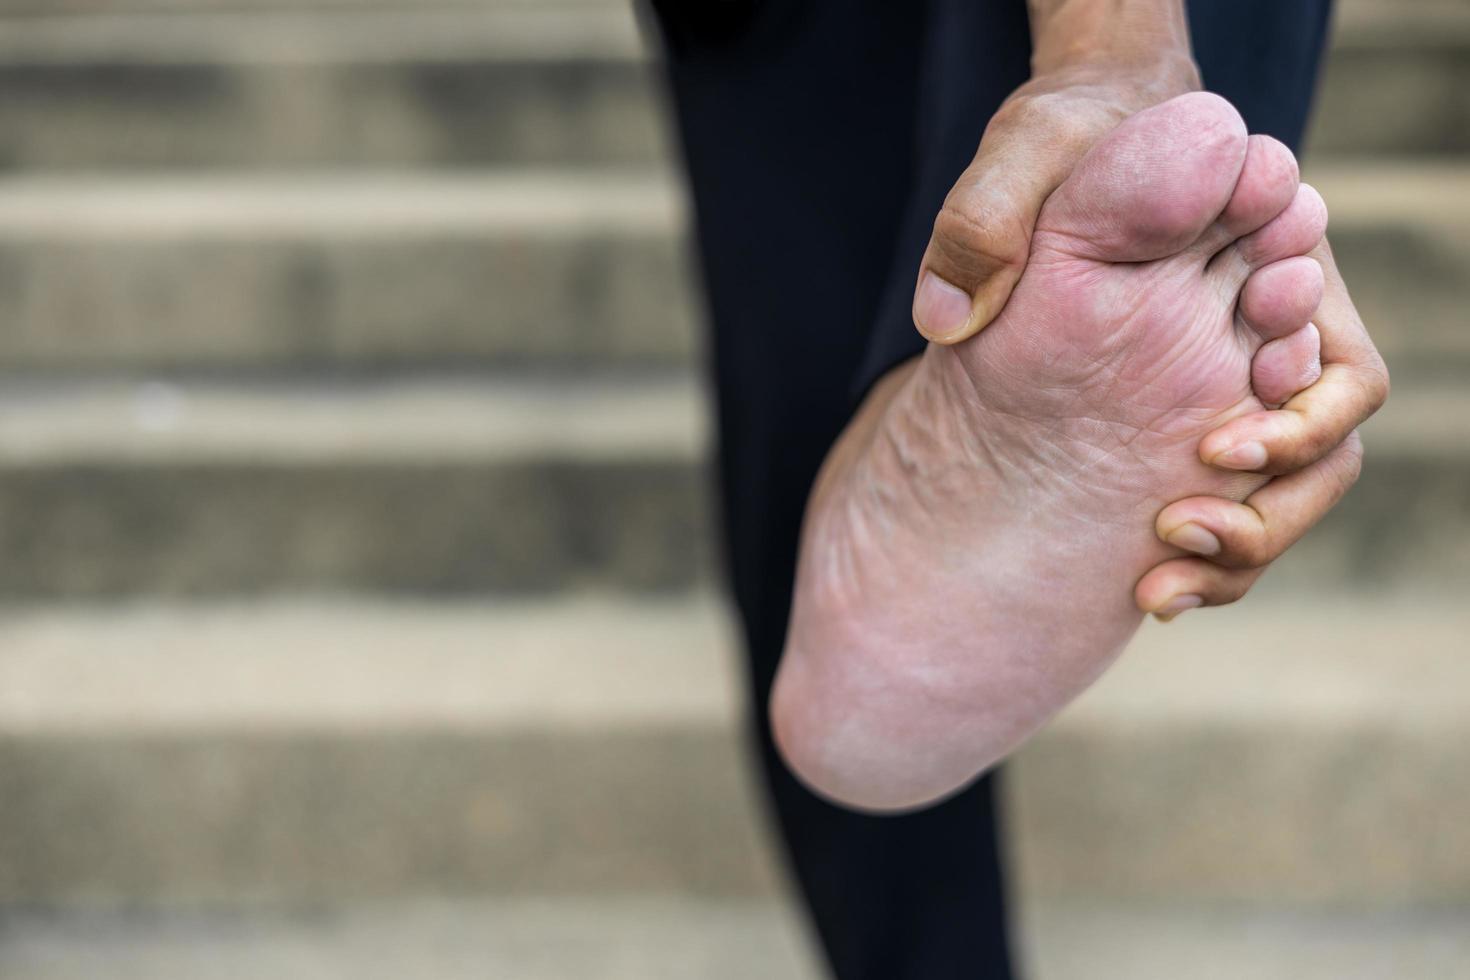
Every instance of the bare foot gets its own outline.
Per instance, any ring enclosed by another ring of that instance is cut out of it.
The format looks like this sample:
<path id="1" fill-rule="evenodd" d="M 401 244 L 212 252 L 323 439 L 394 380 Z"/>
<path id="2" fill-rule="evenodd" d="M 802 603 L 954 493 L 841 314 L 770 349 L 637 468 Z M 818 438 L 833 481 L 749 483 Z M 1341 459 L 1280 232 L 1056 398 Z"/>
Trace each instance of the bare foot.
<path id="1" fill-rule="evenodd" d="M 1221 98 L 1197 92 L 1138 113 L 1098 144 L 1042 209 L 1025 273 L 1001 316 L 983 333 L 954 347 L 932 346 L 912 370 L 873 394 L 883 409 L 859 418 L 833 450 L 808 506 L 789 641 L 771 703 L 776 738 L 793 769 L 816 790 L 852 806 L 889 810 L 924 805 L 959 788 L 1011 751 L 1091 683 L 1121 651 L 1141 620 L 1131 594 L 1142 573 L 1184 550 L 1159 543 L 1154 519 L 1169 502 L 1199 494 L 1240 500 L 1265 482 L 1249 446 L 1211 467 L 1197 455 L 1202 437 L 1230 419 L 1279 402 L 1315 379 L 1317 332 L 1308 324 L 1322 296 L 1322 269 L 1307 254 L 1323 237 L 1327 215 L 1319 195 L 1301 183 L 1291 152 L 1268 137 L 1248 137 L 1239 115 Z"/>

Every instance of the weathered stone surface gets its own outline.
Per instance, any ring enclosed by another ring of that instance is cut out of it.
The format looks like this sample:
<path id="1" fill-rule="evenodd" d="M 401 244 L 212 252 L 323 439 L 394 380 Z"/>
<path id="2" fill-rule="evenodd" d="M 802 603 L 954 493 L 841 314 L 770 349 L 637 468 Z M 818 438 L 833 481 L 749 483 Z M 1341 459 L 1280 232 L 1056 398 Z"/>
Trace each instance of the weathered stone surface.
<path id="1" fill-rule="evenodd" d="M 564 600 L 526 604 L 296 603 L 10 609 L 0 623 L 0 899 L 35 903 L 278 904 L 414 895 L 612 894 L 633 890 L 712 894 L 769 894 L 773 883 L 756 828 L 733 722 L 741 715 L 728 636 L 711 606 L 697 603 Z M 1470 899 L 1470 723 L 1463 642 L 1470 616 L 1457 599 L 1292 601 L 1265 593 L 1238 609 L 1192 613 L 1167 627 L 1151 625 L 1105 679 L 1018 756 L 1005 778 L 1017 879 L 1025 896 L 1053 899 L 1267 902 L 1277 906 L 1464 906 Z"/>
<path id="2" fill-rule="evenodd" d="M 256 980 L 264 976 L 288 976 L 296 980 L 395 980 L 407 976 L 429 980 L 477 980 L 489 976 L 534 980 L 750 980 L 815 980 L 824 975 L 798 913 L 789 903 L 766 899 L 650 895 L 579 898 L 474 899 L 449 902 L 400 901 L 345 906 L 305 913 L 81 911 L 9 914 L 0 957 L 0 972 L 29 980 L 92 980 L 102 974 L 134 980 Z M 1463 927 L 1465 910 L 1299 911 L 1262 903 L 1243 908 L 1173 902 L 1140 903 L 1052 901 L 1026 907 L 1014 942 L 1027 975 L 1043 980 L 1175 980 L 1185 971 L 1194 980 L 1381 980 L 1386 977 L 1462 980 L 1470 976 L 1470 936 Z"/>
<path id="3" fill-rule="evenodd" d="M 603 174 L 277 180 L 24 181 L 0 185 L 0 372 L 167 369 L 368 371 L 386 367 L 436 367 L 685 363 L 689 356 L 696 321 L 679 229 L 679 201 L 659 178 Z"/>
<path id="4" fill-rule="evenodd" d="M 125 596 L 358 590 L 426 594 L 541 591 L 590 584 L 638 590 L 683 590 L 702 577 L 706 555 L 703 469 L 694 456 L 702 408 L 688 384 L 678 381 L 581 386 L 525 385 L 500 381 L 376 385 L 333 392 L 316 386 L 231 389 L 161 386 L 46 389 L 44 394 L 12 393 L 0 435 L 0 515 L 0 593 L 12 596 Z"/>
<path id="5" fill-rule="evenodd" d="M 468 166 L 586 162 L 641 163 L 668 157 L 658 90 L 629 8 L 618 4 L 437 4 L 428 9 L 354 7 L 353 0 L 285 11 L 273 2 L 189 3 L 131 15 L 14 18 L 0 41 L 0 166 L 49 169 Z M 1359 5 L 1344 16 L 1326 68 L 1311 144 L 1319 154 L 1464 154 L 1470 147 L 1470 11 L 1465 4 Z"/>
<path id="6" fill-rule="evenodd" d="M 1465 284 L 1470 273 L 1470 169 L 1455 164 L 1405 163 L 1390 165 L 1309 165 L 1304 177 L 1322 192 L 1330 210 L 1329 239 L 1348 286 L 1370 332 L 1399 381 L 1427 375 L 1448 379 L 1464 378 L 1470 369 L 1470 331 L 1465 330 Z"/>
<path id="7" fill-rule="evenodd" d="M 0 902 L 293 903 L 413 894 L 666 892 L 741 893 L 769 891 L 772 873 L 758 841 L 738 746 L 730 735 L 731 697 L 722 669 L 725 646 L 709 605 L 569 602 L 525 606 L 503 603 L 435 607 L 365 605 L 183 607 L 175 619 L 148 609 L 11 616 L 0 625 L 5 692 L 0 697 L 0 823 Z"/>
<path id="8" fill-rule="evenodd" d="M 665 156 L 657 91 L 629 11 L 606 5 L 578 9 L 521 5 L 462 10 L 301 12 L 18 19 L 0 35 L 0 166 L 12 169 L 80 170 L 215 168 L 349 168 L 456 167 L 512 164 L 647 163 Z"/>
<path id="9" fill-rule="evenodd" d="M 564 171 L 460 176 L 295 178 L 27 179 L 0 183 L 0 373 L 186 369 L 360 372 L 395 367 L 573 366 L 688 363 L 701 319 L 683 231 L 685 208 L 667 175 Z M 1470 367 L 1470 333 L 1464 329 L 1463 288 L 1470 252 L 1470 169 L 1419 165 L 1309 166 L 1306 176 L 1323 192 L 1332 211 L 1331 241 L 1365 319 L 1396 374 L 1459 377 Z"/>
<path id="10" fill-rule="evenodd" d="M 1343 5 L 1331 51 L 1325 62 L 1309 143 L 1313 155 L 1464 156 L 1470 149 L 1470 44 L 1470 5 L 1461 0 L 1429 0 L 1419 3 L 1398 3 L 1373 0 Z"/>
<path id="11" fill-rule="evenodd" d="M 711 539 L 702 401 L 685 378 L 627 378 L 602 382 L 492 378 L 346 385 L 100 384 L 9 386 L 0 400 L 0 593 L 17 597 L 197 595 L 365 590 L 378 593 L 469 594 L 500 590 L 539 592 L 589 584 L 628 590 L 682 590 L 707 577 Z M 1441 591 L 1462 588 L 1470 565 L 1470 457 L 1464 394 L 1455 386 L 1402 386 L 1390 406 L 1365 429 L 1369 463 L 1359 484 L 1341 505 L 1271 572 L 1272 587 L 1316 595 L 1340 589 Z"/>
<path id="12" fill-rule="evenodd" d="M 1462 681 L 1465 613 L 1458 609 L 1443 618 L 1418 599 L 1379 603 L 1343 599 L 1294 602 L 1262 594 L 1240 610 L 1210 611 L 1167 627 L 1151 626 L 1111 672 L 1015 760 L 1010 782 L 1017 865 L 1035 895 L 1160 898 L 1250 902 L 1268 895 L 1278 901 L 1356 905 L 1470 901 L 1470 846 L 1453 800 L 1470 793 L 1470 757 L 1463 730 L 1470 716 Z"/>

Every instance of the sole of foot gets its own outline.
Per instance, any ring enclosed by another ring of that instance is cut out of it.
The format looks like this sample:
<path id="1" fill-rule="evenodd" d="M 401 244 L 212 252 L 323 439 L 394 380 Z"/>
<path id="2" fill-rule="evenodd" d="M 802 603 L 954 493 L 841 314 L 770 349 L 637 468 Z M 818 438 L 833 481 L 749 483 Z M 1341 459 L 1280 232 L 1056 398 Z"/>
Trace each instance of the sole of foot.
<path id="1" fill-rule="evenodd" d="M 793 770 L 817 791 L 849 806 L 884 811 L 921 807 L 957 790 L 1011 751 L 1095 680 L 1119 654 L 1141 620 L 1131 590 L 1146 569 L 1185 552 L 1157 540 L 1153 519 L 1169 502 L 1198 494 L 1240 500 L 1265 483 L 1251 445 L 1207 464 L 1197 453 L 1202 436 L 1235 417 L 1277 404 L 1315 378 L 1319 340 L 1310 322 L 1323 293 L 1322 269 L 1307 255 L 1325 234 L 1326 209 L 1285 146 L 1265 136 L 1249 136 L 1239 114 L 1221 98 L 1199 92 L 1133 115 L 1093 149 L 1040 213 L 1028 266 L 1004 311 L 984 332 L 954 347 L 932 346 L 914 367 L 874 392 L 882 412 L 861 414 L 833 451 L 809 503 L 788 644 L 771 702 L 776 738 Z"/>

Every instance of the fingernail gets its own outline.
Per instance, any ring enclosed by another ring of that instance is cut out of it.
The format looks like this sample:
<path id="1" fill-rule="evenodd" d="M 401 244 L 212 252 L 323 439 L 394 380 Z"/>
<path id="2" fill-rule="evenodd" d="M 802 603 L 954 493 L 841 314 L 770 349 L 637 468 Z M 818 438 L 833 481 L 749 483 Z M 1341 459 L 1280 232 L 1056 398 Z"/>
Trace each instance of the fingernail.
<path id="1" fill-rule="evenodd" d="M 1252 441 L 1244 443 L 1216 456 L 1213 461 L 1214 465 L 1237 470 L 1250 471 L 1260 470 L 1267 462 L 1267 451 L 1262 443 Z"/>
<path id="2" fill-rule="evenodd" d="M 1161 622 L 1166 623 L 1171 621 L 1184 612 L 1198 607 L 1203 604 L 1203 598 L 1197 595 L 1181 595 L 1175 597 L 1159 608 L 1154 611 L 1153 615 Z"/>
<path id="3" fill-rule="evenodd" d="M 1198 524 L 1189 521 L 1169 533 L 1165 539 L 1169 544 L 1187 551 L 1204 556 L 1216 556 L 1223 550 L 1219 539 L 1212 533 Z"/>
<path id="4" fill-rule="evenodd" d="M 940 340 L 963 329 L 969 321 L 972 310 L 972 299 L 967 293 L 931 272 L 926 271 L 921 278 L 914 304 L 914 320 L 921 333 L 932 339 Z"/>

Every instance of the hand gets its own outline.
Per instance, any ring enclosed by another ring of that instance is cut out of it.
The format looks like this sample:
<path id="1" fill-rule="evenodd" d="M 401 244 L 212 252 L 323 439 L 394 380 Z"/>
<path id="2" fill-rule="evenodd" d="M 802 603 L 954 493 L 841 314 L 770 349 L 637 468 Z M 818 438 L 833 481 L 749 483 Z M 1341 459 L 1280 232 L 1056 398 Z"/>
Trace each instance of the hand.
<path id="1" fill-rule="evenodd" d="M 1136 586 L 1135 599 L 1141 609 L 1166 620 L 1192 605 L 1222 605 L 1241 599 L 1261 574 L 1336 504 L 1359 477 L 1363 447 L 1355 429 L 1383 405 L 1389 393 L 1388 372 L 1350 298 L 1326 241 L 1313 253 L 1324 270 L 1325 292 L 1315 320 L 1321 339 L 1321 378 L 1276 409 L 1243 416 L 1208 434 L 1199 445 L 1203 461 L 1227 469 L 1250 469 L 1276 476 L 1243 503 L 1208 497 L 1189 498 L 1171 504 L 1159 514 L 1155 529 L 1162 539 L 1202 556 L 1169 560 L 1149 571 Z M 1239 463 L 1226 458 L 1234 450 Z"/>
<path id="2" fill-rule="evenodd" d="M 1044 202 L 1095 143 L 1133 113 L 1199 87 L 1198 72 L 1186 55 L 1178 54 L 1139 64 L 1098 59 L 1054 68 L 1023 85 L 1004 103 L 988 125 L 975 158 L 946 198 L 921 265 L 913 309 L 916 326 L 927 339 L 942 344 L 954 344 L 982 330 L 1002 310 L 1026 266 L 1034 224 Z"/>

